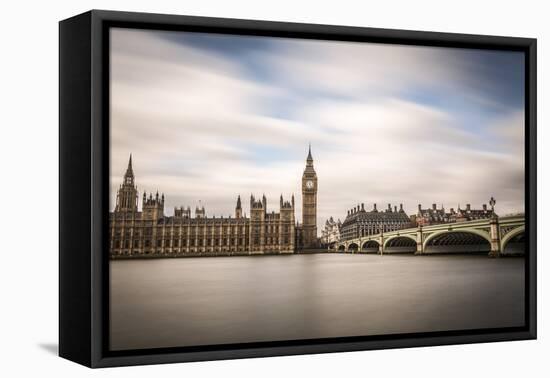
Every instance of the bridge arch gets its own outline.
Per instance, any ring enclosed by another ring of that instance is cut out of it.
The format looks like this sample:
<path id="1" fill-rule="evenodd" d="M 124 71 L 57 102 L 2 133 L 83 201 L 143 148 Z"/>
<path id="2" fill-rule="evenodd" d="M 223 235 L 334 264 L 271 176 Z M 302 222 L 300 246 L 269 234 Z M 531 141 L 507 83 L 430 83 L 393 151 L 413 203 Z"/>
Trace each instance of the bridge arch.
<path id="1" fill-rule="evenodd" d="M 507 233 L 501 240 L 501 252 L 504 254 L 525 254 L 525 225 L 516 228 Z"/>
<path id="2" fill-rule="evenodd" d="M 338 251 L 345 251 L 346 249 L 345 245 L 343 244 L 338 246 Z"/>
<path id="3" fill-rule="evenodd" d="M 490 235 L 484 231 L 473 229 L 459 229 L 455 230 L 443 230 L 432 233 L 424 240 L 423 247 L 424 253 L 434 253 L 439 252 L 443 253 L 478 252 L 490 252 L 491 248 L 491 242 Z"/>
<path id="4" fill-rule="evenodd" d="M 348 245 L 347 250 L 353 252 L 357 252 L 359 249 L 359 245 L 357 243 L 353 242 Z"/>
<path id="5" fill-rule="evenodd" d="M 363 243 L 361 247 L 361 251 L 368 253 L 378 253 L 380 244 L 375 240 L 368 240 Z"/>
<path id="6" fill-rule="evenodd" d="M 406 235 L 399 235 L 393 236 L 384 241 L 384 253 L 416 253 L 417 244 L 416 239 L 413 235 L 409 235 L 405 234 Z"/>

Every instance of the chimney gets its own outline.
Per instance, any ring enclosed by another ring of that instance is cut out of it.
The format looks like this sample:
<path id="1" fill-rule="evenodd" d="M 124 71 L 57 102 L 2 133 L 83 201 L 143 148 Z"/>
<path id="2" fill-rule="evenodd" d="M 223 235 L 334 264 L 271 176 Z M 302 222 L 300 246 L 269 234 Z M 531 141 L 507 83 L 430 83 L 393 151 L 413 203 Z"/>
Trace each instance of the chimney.
<path id="1" fill-rule="evenodd" d="M 350 211 L 348 209 L 347 213 L 348 217 L 350 215 Z"/>
<path id="2" fill-rule="evenodd" d="M 434 204 L 436 203 L 432 204 L 432 208 L 435 212 L 436 208 L 436 204 Z"/>
<path id="3" fill-rule="evenodd" d="M 376 212 L 377 212 L 377 205 L 375 202 L 373 206 L 373 211 Z"/>
<path id="4" fill-rule="evenodd" d="M 486 211 L 487 211 L 487 205 L 485 204 L 483 204 L 483 210 Z"/>
<path id="5" fill-rule="evenodd" d="M 403 204 L 400 204 L 400 212 L 401 212 L 405 211 L 403 209 Z"/>
<path id="6" fill-rule="evenodd" d="M 397 206 L 394 206 L 394 212 L 398 213 L 397 212 Z"/>
<path id="7" fill-rule="evenodd" d="M 361 211 L 364 211 L 364 203 L 361 203 Z"/>
<path id="8" fill-rule="evenodd" d="M 466 205 L 466 210 L 469 211 L 471 210 L 471 205 L 469 204 Z"/>
<path id="9" fill-rule="evenodd" d="M 392 211 L 391 207 L 391 205 L 389 202 L 388 205 L 388 211 L 391 212 Z"/>
<path id="10" fill-rule="evenodd" d="M 421 213 L 421 204 L 418 204 L 418 212 Z"/>

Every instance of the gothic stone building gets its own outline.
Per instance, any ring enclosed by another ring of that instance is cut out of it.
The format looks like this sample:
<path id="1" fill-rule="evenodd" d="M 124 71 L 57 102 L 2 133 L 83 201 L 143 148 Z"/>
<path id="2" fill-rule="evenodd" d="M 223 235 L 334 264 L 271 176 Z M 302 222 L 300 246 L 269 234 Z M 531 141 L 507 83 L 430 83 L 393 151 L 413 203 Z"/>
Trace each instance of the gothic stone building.
<path id="1" fill-rule="evenodd" d="M 488 209 L 486 204 L 482 204 L 482 209 L 472 209 L 470 204 L 467 204 L 465 209 L 461 209 L 459 205 L 456 211 L 452 207 L 448 213 L 442 205 L 440 209 L 437 208 L 436 204 L 432 204 L 431 208 L 422 209 L 421 205 L 419 203 L 417 214 L 410 217 L 412 221 L 416 226 L 424 226 L 445 223 L 453 223 L 473 220 L 493 218 L 494 213 L 494 209 Z"/>
<path id="2" fill-rule="evenodd" d="M 250 219 L 243 215 L 240 195 L 237 199 L 234 217 L 207 217 L 204 207 L 194 209 L 196 216 L 192 217 L 190 207 L 174 208 L 174 216 L 165 216 L 164 211 L 164 195 L 143 193 L 141 212 L 138 208 L 138 194 L 130 156 L 129 162 L 122 184 L 118 190 L 114 211 L 110 213 L 109 223 L 110 231 L 110 257 L 129 256 L 184 256 L 249 254 L 294 253 L 296 240 L 294 195 L 290 201 L 284 201 L 281 194 L 278 213 L 267 211 L 267 201 L 265 195 L 257 201 L 251 194 L 250 203 Z"/>
<path id="3" fill-rule="evenodd" d="M 348 211 L 347 215 L 340 229 L 340 236 L 342 240 L 347 240 L 359 237 L 377 234 L 411 227 L 411 221 L 403 209 L 401 204 L 398 211 L 396 205 L 392 211 L 391 203 L 388 207 L 385 211 L 378 211 L 376 203 L 371 211 L 366 211 L 363 204 Z"/>
<path id="4" fill-rule="evenodd" d="M 321 244 L 326 247 L 340 240 L 340 229 L 342 224 L 339 218 L 336 222 L 331 216 L 325 223 L 325 225 L 321 233 Z"/>

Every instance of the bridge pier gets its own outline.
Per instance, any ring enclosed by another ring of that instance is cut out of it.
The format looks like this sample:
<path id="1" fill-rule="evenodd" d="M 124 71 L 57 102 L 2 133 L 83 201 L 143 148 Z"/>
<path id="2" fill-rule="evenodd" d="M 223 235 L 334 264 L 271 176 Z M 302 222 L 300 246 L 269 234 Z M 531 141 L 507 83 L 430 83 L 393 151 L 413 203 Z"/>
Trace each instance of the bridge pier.
<path id="1" fill-rule="evenodd" d="M 418 230 L 417 228 L 416 239 L 416 250 L 415 255 L 418 255 L 423 254 L 423 243 L 422 226 L 419 226 Z"/>
<path id="2" fill-rule="evenodd" d="M 384 240 L 383 233 L 381 233 L 378 240 L 379 244 L 379 250 L 378 254 L 383 255 L 384 253 Z"/>
<path id="3" fill-rule="evenodd" d="M 491 249 L 489 253 L 489 257 L 500 257 L 501 255 L 500 230 L 498 217 L 495 216 L 491 219 L 490 224 Z"/>

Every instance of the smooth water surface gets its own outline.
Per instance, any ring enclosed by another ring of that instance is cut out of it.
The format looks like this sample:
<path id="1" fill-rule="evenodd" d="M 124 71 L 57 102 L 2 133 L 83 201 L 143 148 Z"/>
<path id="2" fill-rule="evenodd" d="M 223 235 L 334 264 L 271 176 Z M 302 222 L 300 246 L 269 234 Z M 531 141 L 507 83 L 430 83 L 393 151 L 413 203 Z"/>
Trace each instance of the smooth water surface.
<path id="1" fill-rule="evenodd" d="M 332 337 L 519 326 L 524 325 L 524 258 L 491 259 L 485 256 L 447 256 L 312 254 L 308 255 L 242 257 L 216 257 L 111 261 L 111 346 L 112 350 Z"/>

